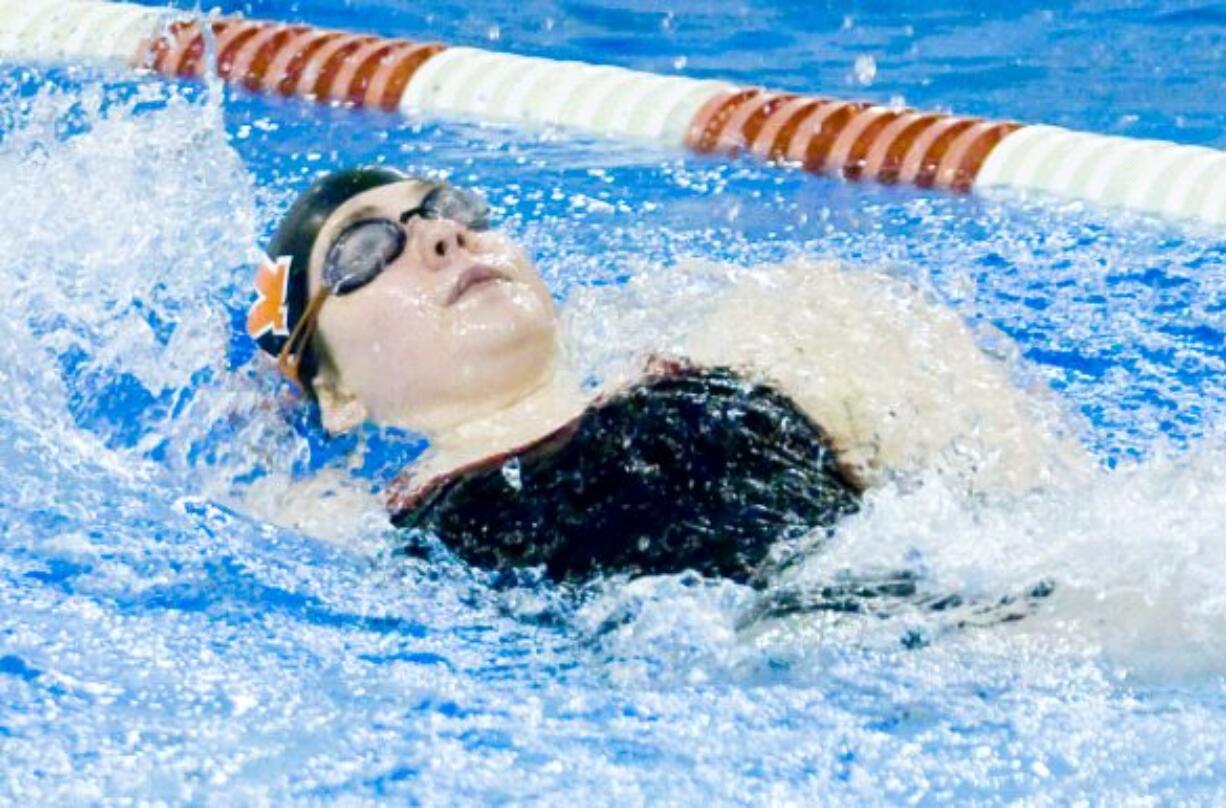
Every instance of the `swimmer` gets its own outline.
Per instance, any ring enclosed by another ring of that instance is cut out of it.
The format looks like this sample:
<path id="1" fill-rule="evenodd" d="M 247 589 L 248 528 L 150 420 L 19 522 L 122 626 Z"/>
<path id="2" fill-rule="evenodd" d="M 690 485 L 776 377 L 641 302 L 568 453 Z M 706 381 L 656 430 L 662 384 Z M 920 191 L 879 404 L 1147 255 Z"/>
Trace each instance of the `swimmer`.
<path id="1" fill-rule="evenodd" d="M 898 278 L 819 264 L 767 272 L 734 288 L 687 339 L 684 356 L 651 356 L 637 375 L 591 392 L 562 360 L 556 306 L 535 267 L 515 243 L 492 227 L 487 205 L 472 191 L 365 166 L 323 176 L 301 195 L 283 218 L 257 277 L 258 298 L 249 313 L 248 332 L 318 407 L 325 430 L 337 435 L 367 422 L 422 433 L 431 446 L 385 493 L 392 523 L 434 535 L 468 563 L 489 568 L 540 566 L 555 580 L 580 581 L 600 573 L 652 574 L 688 571 L 755 583 L 788 543 L 824 535 L 859 508 L 866 491 L 894 476 L 932 467 L 958 477 L 974 490 L 1023 490 L 1041 483 L 1050 460 L 1068 449 L 1039 426 L 1001 364 L 984 355 L 958 317 Z M 923 334 L 899 325 L 923 320 Z"/>

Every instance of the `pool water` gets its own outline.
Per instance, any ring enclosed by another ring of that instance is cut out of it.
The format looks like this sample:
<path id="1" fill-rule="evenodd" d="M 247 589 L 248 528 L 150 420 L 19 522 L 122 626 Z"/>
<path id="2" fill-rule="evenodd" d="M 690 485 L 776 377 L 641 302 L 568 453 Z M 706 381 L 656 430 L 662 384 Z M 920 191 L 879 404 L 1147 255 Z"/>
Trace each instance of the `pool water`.
<path id="1" fill-rule="evenodd" d="M 1226 804 L 1226 233 L 1040 199 L 975 199 L 846 184 L 745 162 L 727 163 L 587 137 L 315 107 L 208 87 L 0 64 L 0 231 L 7 302 L 0 328 L 0 802 L 16 804 L 792 804 Z M 534 257 L 565 310 L 576 361 L 594 375 L 662 343 L 731 275 L 802 255 L 890 269 L 956 308 L 990 351 L 1011 357 L 1018 383 L 1043 387 L 1101 471 L 1014 499 L 968 498 L 935 476 L 879 489 L 804 574 L 906 564 L 937 588 L 991 598 L 1046 579 L 1056 588 L 1024 621 L 964 630 L 954 617 L 902 609 L 885 616 L 746 621 L 763 595 L 746 587 L 684 575 L 600 582 L 576 598 L 527 571 L 512 577 L 401 558 L 373 491 L 424 448 L 417 436 L 374 430 L 328 442 L 313 415 L 295 406 L 241 333 L 253 260 L 291 197 L 318 172 L 356 162 L 382 162 L 479 187 Z M 270 2 L 223 5 L 256 16 L 871 99 L 1226 148 L 1226 11 L 1218 4 L 1091 2 L 967 11 L 963 5 L 674 3 L 474 2 L 447 7 L 385 0 Z"/>

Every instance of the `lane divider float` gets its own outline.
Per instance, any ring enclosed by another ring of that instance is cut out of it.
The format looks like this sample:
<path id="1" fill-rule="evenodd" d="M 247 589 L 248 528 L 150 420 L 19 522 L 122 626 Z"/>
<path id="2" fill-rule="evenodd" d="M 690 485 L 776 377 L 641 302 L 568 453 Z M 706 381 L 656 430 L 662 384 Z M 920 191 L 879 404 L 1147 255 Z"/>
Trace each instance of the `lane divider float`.
<path id="1" fill-rule="evenodd" d="M 154 72 L 173 78 L 199 78 L 206 68 L 206 40 L 212 37 L 218 76 L 249 91 L 298 97 L 332 104 L 515 124 L 565 127 L 614 138 L 631 138 L 712 155 L 746 155 L 843 179 L 977 193 L 996 188 L 1032 192 L 1226 226 L 1226 152 L 1210 148 L 1087 133 L 1042 125 L 1028 125 L 733 85 L 727 82 L 658 75 L 616 67 L 546 59 L 234 17 L 204 20 L 169 9 L 100 0 L 0 0 L 0 58 L 22 61 L 75 61 Z"/>

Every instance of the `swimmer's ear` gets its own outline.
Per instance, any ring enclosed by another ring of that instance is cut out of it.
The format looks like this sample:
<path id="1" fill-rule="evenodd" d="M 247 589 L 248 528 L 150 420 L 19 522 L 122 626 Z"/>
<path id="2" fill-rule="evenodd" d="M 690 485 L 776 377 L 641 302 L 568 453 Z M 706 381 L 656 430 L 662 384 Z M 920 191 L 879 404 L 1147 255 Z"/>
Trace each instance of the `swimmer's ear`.
<path id="1" fill-rule="evenodd" d="M 330 434 L 339 434 L 350 431 L 365 422 L 369 416 L 367 409 L 354 395 L 344 388 L 330 369 L 321 367 L 312 382 L 313 388 L 320 408 L 322 424 Z"/>

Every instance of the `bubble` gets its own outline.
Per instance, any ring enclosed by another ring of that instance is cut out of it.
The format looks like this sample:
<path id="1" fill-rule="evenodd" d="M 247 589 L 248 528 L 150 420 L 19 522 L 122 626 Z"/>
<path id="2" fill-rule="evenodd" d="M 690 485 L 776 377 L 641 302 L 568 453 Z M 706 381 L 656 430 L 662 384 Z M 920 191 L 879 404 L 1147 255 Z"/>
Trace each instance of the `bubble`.
<path id="1" fill-rule="evenodd" d="M 856 82 L 862 86 L 870 86 L 873 82 L 877 74 L 877 64 L 875 59 L 872 55 L 866 54 L 861 54 L 856 57 L 853 68 L 853 74 Z"/>

